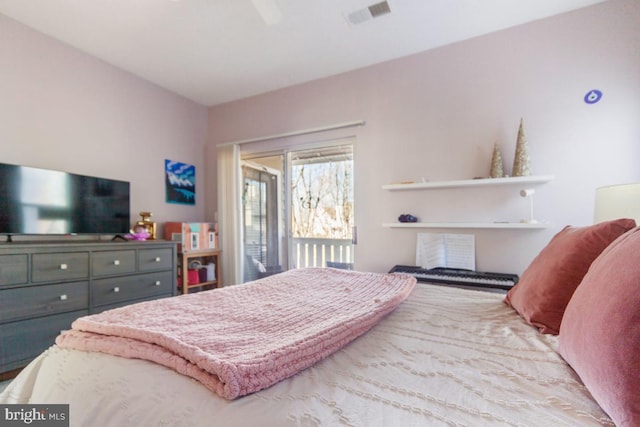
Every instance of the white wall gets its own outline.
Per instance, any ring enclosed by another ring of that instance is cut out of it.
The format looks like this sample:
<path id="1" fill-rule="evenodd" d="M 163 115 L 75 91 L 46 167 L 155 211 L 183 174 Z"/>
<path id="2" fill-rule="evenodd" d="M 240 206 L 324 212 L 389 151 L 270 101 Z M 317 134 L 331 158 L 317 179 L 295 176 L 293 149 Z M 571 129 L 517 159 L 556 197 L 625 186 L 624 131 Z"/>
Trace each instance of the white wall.
<path id="1" fill-rule="evenodd" d="M 433 181 L 488 176 L 493 142 L 500 143 L 507 173 L 511 171 L 519 120 L 525 118 L 533 174 L 555 174 L 555 181 L 539 187 L 535 198 L 537 218 L 551 222 L 551 228 L 540 231 L 504 230 L 462 230 L 476 235 L 478 269 L 521 273 L 552 235 L 567 224 L 582 225 L 592 222 L 594 190 L 598 186 L 640 180 L 640 25 L 640 3 L 635 0 L 612 0 L 598 5 L 405 58 L 209 109 L 209 143 L 206 154 L 212 183 L 215 179 L 215 144 L 360 119 L 366 120 L 365 127 L 331 133 L 335 136 L 356 134 L 356 220 L 359 230 L 356 267 L 363 270 L 385 271 L 395 264 L 414 264 L 416 231 L 384 229 L 380 224 L 395 220 L 400 213 L 411 213 L 426 221 L 518 220 L 528 215 L 528 203 L 517 195 L 520 188 L 387 193 L 380 186 L 394 181 L 425 178 Z M 583 96 L 594 87 L 605 94 L 600 104 L 586 105 Z M 211 219 L 216 211 L 214 187 L 208 187 L 207 216 Z"/>
<path id="2" fill-rule="evenodd" d="M 131 206 L 132 222 L 138 220 L 139 211 L 152 211 L 154 221 L 204 221 L 205 180 L 203 155 L 207 138 L 207 108 L 136 77 L 0 15 L 0 162 L 27 165 L 102 177 L 130 181 L 132 194 Z M 197 197 L 195 206 L 166 204 L 165 200 L 164 159 L 169 159 L 196 165 Z"/>

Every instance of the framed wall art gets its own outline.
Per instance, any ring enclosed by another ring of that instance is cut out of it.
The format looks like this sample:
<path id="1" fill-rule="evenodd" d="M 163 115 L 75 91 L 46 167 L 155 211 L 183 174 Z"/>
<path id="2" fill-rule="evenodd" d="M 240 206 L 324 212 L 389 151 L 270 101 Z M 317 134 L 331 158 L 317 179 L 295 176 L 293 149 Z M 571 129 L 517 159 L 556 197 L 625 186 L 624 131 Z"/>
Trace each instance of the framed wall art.
<path id="1" fill-rule="evenodd" d="M 171 160 L 165 160 L 166 203 L 195 205 L 196 197 L 196 191 L 195 166 Z"/>

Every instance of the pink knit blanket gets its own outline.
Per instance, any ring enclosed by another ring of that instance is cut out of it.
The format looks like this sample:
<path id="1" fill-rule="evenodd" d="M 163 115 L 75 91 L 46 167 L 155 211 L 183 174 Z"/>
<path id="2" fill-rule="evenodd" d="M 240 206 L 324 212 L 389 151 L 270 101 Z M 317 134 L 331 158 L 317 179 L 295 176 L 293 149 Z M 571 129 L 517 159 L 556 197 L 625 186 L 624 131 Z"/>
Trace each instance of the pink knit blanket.
<path id="1" fill-rule="evenodd" d="M 344 346 L 367 331 L 408 297 L 417 282 L 408 275 L 366 273 L 332 269 L 309 269 L 293 270 L 245 284 L 171 298 L 136 304 L 77 319 L 70 330 L 62 333 L 56 340 L 57 346 L 88 351 L 96 351 L 129 358 L 138 358 L 158 363 L 197 380 L 210 390 L 227 399 L 233 399 L 266 388 L 310 366 Z"/>

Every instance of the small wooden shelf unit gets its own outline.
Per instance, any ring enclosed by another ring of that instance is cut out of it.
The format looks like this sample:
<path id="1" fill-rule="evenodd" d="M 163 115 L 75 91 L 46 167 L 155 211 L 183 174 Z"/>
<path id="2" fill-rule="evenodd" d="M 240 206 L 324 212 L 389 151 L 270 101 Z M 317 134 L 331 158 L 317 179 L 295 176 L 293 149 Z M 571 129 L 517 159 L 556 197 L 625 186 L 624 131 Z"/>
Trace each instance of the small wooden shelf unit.
<path id="1" fill-rule="evenodd" d="M 190 289 L 192 289 L 210 285 L 216 288 L 220 286 L 221 280 L 221 269 L 220 265 L 221 261 L 221 250 L 200 250 L 198 251 L 182 252 L 178 254 L 180 260 L 179 271 L 180 276 L 182 279 L 182 294 L 188 294 Z M 193 284 L 190 284 L 188 280 L 188 273 L 189 263 L 191 259 L 198 259 L 205 265 L 204 259 L 208 259 L 211 262 L 215 263 L 215 280 L 211 281 L 205 281 Z"/>

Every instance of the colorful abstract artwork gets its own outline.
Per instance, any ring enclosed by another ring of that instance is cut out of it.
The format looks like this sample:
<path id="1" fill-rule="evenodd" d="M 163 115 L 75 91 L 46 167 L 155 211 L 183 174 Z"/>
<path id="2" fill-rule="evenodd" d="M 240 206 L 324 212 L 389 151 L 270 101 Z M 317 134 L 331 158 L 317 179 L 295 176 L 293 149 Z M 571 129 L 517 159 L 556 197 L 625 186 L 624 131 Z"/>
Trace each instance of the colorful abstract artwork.
<path id="1" fill-rule="evenodd" d="M 177 161 L 165 160 L 166 201 L 169 203 L 195 205 L 196 186 L 195 185 L 195 166 L 182 163 Z"/>

